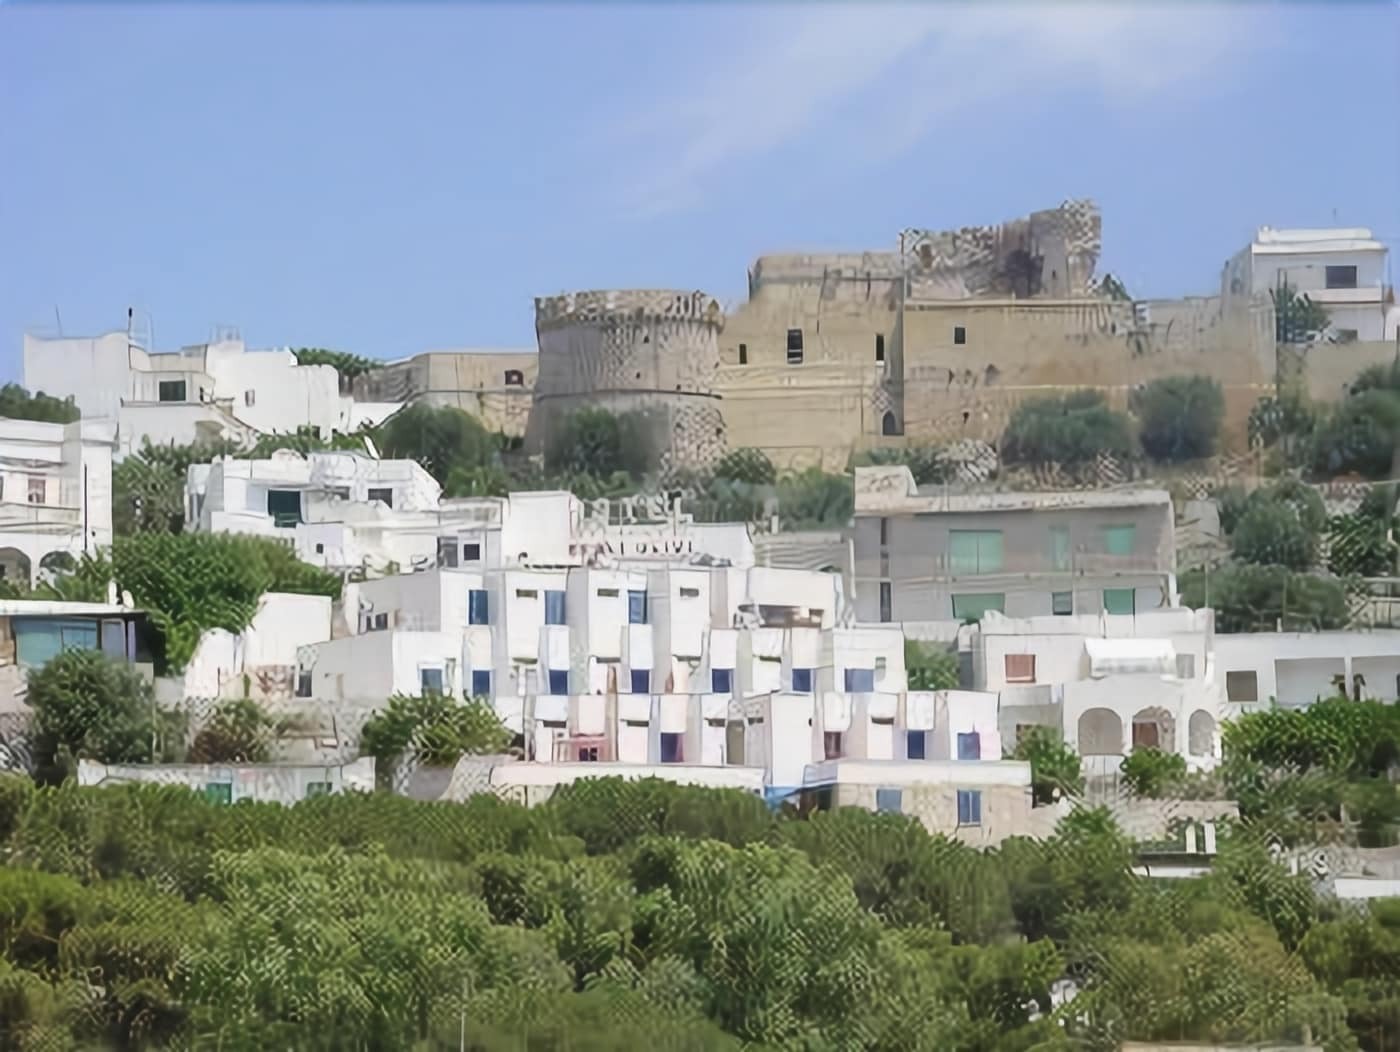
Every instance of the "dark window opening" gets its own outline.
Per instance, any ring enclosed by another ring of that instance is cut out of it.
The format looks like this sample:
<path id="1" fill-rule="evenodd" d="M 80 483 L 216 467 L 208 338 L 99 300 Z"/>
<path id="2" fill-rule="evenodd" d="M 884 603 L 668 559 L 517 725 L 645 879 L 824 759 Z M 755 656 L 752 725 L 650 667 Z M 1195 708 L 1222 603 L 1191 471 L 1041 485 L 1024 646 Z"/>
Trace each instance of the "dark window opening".
<path id="1" fill-rule="evenodd" d="M 882 422 L 882 434 L 886 436 L 893 436 L 898 434 L 898 429 L 895 415 L 892 411 L 888 411 L 883 415 Z"/>
<path id="2" fill-rule="evenodd" d="M 801 329 L 789 329 L 787 333 L 787 361 L 790 365 L 802 363 L 804 346 L 803 341 L 803 334 Z"/>
<path id="3" fill-rule="evenodd" d="M 301 520 L 301 493 L 295 490 L 267 490 L 267 512 L 273 519 L 274 526 L 281 528 L 296 526 Z"/>
<path id="4" fill-rule="evenodd" d="M 877 333 L 875 336 L 875 358 L 876 362 L 885 362 L 885 344 L 884 335 Z"/>
<path id="5" fill-rule="evenodd" d="M 459 550 L 457 541 L 455 537 L 438 538 L 437 562 L 439 566 L 450 568 L 457 568 L 459 560 Z"/>
<path id="6" fill-rule="evenodd" d="M 1357 287 L 1357 267 L 1353 265 L 1330 265 L 1325 267 L 1325 288 L 1330 289 L 1353 289 Z"/>
<path id="7" fill-rule="evenodd" d="M 476 562 L 481 560 L 480 543 L 468 543 L 463 546 L 463 559 L 467 562 Z"/>
<path id="8" fill-rule="evenodd" d="M 748 361 L 748 351 L 746 343 L 740 343 L 738 346 L 738 363 L 741 365 L 746 365 Z"/>
<path id="9" fill-rule="evenodd" d="M 384 503 L 388 508 L 393 508 L 393 493 L 392 488 L 370 488 L 368 491 L 368 500 L 371 502 L 378 501 Z"/>
<path id="10" fill-rule="evenodd" d="M 888 581 L 881 581 L 879 591 L 879 618 L 882 623 L 892 622 L 892 584 Z"/>
<path id="11" fill-rule="evenodd" d="M 966 329 L 962 326 L 955 326 L 953 332 L 953 341 L 955 345 L 962 345 L 966 344 Z"/>
<path id="12" fill-rule="evenodd" d="M 163 402 L 182 402 L 186 400 L 186 383 L 183 379 L 174 381 L 159 381 L 158 386 L 158 401 Z"/>
<path id="13" fill-rule="evenodd" d="M 511 369 L 504 372 L 504 382 L 506 386 L 523 386 L 524 383 L 522 371 Z"/>

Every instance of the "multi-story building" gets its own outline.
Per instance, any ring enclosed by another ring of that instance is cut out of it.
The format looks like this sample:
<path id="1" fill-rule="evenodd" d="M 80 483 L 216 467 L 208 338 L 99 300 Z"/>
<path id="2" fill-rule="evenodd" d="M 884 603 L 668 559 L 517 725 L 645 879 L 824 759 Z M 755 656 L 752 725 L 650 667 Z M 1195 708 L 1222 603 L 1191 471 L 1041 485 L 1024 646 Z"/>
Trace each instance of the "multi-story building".
<path id="1" fill-rule="evenodd" d="M 1015 617 L 1106 613 L 1131 615 L 1175 604 L 1175 539 L 1171 495 L 1161 490 L 1124 489 L 1064 493 L 994 492 L 970 494 L 919 491 L 907 466 L 856 468 L 853 538 L 855 607 L 862 622 L 975 620 L 989 610 Z"/>
<path id="2" fill-rule="evenodd" d="M 1364 228 L 1300 229 L 1276 229 L 1261 227 L 1252 242 L 1228 261 L 1222 275 L 1222 297 L 1228 300 L 1267 297 L 1287 286 L 1326 308 L 1333 336 L 1341 342 L 1394 340 L 1400 314 L 1386 285 L 1386 246 Z"/>
<path id="3" fill-rule="evenodd" d="M 0 527 L 5 535 L 0 540 L 0 578 L 28 585 L 43 571 L 59 568 L 112 543 L 111 467 L 114 444 L 113 427 L 100 421 L 81 421 L 65 424 L 0 418 Z"/>
<path id="4" fill-rule="evenodd" d="M 353 401 L 332 365 L 300 365 L 291 350 L 249 351 L 235 333 L 224 334 L 208 343 L 163 353 L 151 352 L 144 339 L 127 330 L 90 338 L 46 338 L 24 335 L 24 383 L 27 388 L 74 400 L 84 416 L 115 422 L 119 456 L 140 450 L 144 442 L 185 444 L 201 439 L 249 440 L 261 434 L 292 433 L 309 426 L 328 438 L 333 431 L 350 432 L 386 418 L 399 404 Z"/>

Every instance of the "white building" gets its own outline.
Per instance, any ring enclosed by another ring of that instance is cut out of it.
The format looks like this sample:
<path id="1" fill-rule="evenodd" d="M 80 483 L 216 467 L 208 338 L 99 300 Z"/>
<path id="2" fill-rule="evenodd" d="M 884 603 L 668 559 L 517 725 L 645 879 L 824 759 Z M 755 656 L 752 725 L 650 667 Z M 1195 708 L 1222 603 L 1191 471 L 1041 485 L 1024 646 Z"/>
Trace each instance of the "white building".
<path id="1" fill-rule="evenodd" d="M 373 758 L 365 757 L 346 764 L 294 765 L 290 764 L 207 764 L 107 765 L 87 760 L 79 761 L 78 784 L 82 786 L 109 786 L 137 783 L 184 786 L 205 795 L 212 803 L 229 804 L 244 800 L 290 804 L 319 796 L 353 792 L 372 792 L 375 788 L 375 764 Z"/>
<path id="2" fill-rule="evenodd" d="M 1208 769 L 1219 759 L 1220 688 L 1217 681 L 1213 611 L 1174 609 L 1128 616 L 1108 615 L 1011 619 L 988 613 L 970 634 L 974 688 L 997 695 L 998 722 L 1003 740 L 1012 746 L 1031 726 L 1050 726 L 1084 757 L 1088 773 L 1110 773 L 1134 747 L 1156 748 L 1184 756 L 1192 769 Z"/>
<path id="3" fill-rule="evenodd" d="M 31 584 L 41 572 L 112 544 L 111 466 L 115 442 L 112 426 L 98 421 L 82 421 L 66 424 L 0 418 L 0 531 L 0 578 Z"/>
<path id="4" fill-rule="evenodd" d="M 1374 630 L 1301 633 L 1256 633 L 1221 635 L 1215 639 L 1217 685 L 1227 716 L 1269 707 L 1272 702 L 1285 707 L 1304 707 L 1319 699 L 1344 695 L 1393 702 L 1400 700 L 1400 630 Z"/>
<path id="5" fill-rule="evenodd" d="M 130 332 L 115 332 L 92 338 L 42 338 L 26 334 L 24 341 L 24 386 L 75 401 L 85 417 L 116 421 L 120 456 L 139 450 L 145 440 L 160 444 L 220 438 L 246 441 L 260 434 L 289 433 L 311 426 L 326 438 L 334 431 L 349 432 L 383 419 L 398 406 L 353 401 L 333 366 L 298 364 L 291 350 L 248 351 L 241 339 L 231 335 L 174 352 L 152 353 Z"/>
<path id="6" fill-rule="evenodd" d="M 1327 308 L 1333 330 L 1339 340 L 1381 341 L 1394 339 L 1400 312 L 1386 297 L 1386 247 L 1364 228 L 1304 229 L 1275 229 L 1260 227 L 1252 243 L 1227 261 L 1222 279 L 1222 294 L 1226 299 L 1264 297 L 1286 285 Z"/>

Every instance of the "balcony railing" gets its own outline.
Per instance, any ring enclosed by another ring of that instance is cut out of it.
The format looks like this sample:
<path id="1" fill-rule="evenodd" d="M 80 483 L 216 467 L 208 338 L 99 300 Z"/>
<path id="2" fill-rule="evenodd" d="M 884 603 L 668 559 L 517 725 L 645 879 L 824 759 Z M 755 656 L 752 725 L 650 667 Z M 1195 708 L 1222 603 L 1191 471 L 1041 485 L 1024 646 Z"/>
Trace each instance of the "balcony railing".
<path id="1" fill-rule="evenodd" d="M 984 559 L 978 563 L 953 562 L 947 555 L 935 556 L 930 577 L 936 581 L 984 581 L 997 578 L 1059 575 L 1064 577 L 1163 574 L 1172 572 L 1172 568 L 1157 556 L 1147 554 L 1115 555 L 1103 553 L 1073 553 L 1066 559 L 1059 560 L 1037 553 L 1014 553 L 997 560 Z M 921 561 L 912 556 L 903 556 L 891 559 L 893 574 L 903 580 L 920 578 L 918 570 Z M 883 577 L 891 573 L 884 570 L 888 552 L 883 549 L 880 554 Z"/>

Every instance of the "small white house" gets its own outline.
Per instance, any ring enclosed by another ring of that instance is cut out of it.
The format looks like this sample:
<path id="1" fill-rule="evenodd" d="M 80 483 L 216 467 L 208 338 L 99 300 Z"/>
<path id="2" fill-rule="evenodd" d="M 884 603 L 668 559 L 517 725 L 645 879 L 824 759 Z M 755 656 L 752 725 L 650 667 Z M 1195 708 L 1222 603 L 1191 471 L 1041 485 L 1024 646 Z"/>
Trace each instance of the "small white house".
<path id="1" fill-rule="evenodd" d="M 1273 702 L 1286 707 L 1306 706 L 1317 700 L 1339 695 L 1394 702 L 1400 699 L 1400 630 L 1376 630 L 1358 631 L 1222 634 L 1215 637 L 1215 672 L 1226 713 L 1231 715 L 1266 707 Z"/>
<path id="2" fill-rule="evenodd" d="M 372 757 L 363 757 L 350 763 L 318 765 L 265 764 L 232 765 L 210 764 L 106 765 L 87 760 L 79 761 L 78 782 L 80 786 L 112 786 L 136 783 L 182 786 L 203 794 L 213 803 L 230 804 L 245 800 L 291 804 L 317 796 L 353 792 L 372 792 L 375 787 L 375 763 Z"/>

